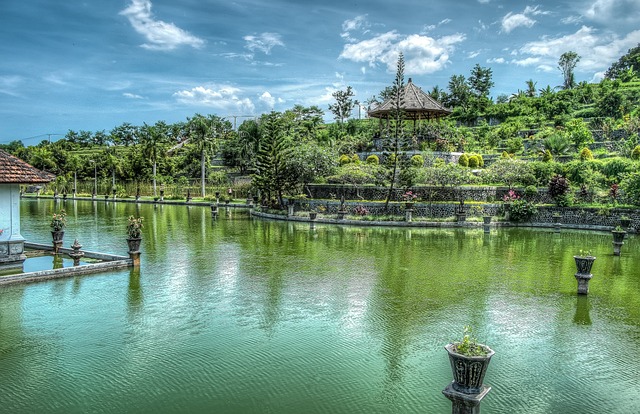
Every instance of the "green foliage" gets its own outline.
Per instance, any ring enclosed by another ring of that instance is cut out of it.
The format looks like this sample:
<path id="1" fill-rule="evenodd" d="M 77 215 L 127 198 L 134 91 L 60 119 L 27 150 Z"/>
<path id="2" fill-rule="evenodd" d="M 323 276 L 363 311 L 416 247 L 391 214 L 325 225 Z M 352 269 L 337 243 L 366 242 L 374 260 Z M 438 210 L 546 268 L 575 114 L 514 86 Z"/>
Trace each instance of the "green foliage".
<path id="1" fill-rule="evenodd" d="M 342 166 L 351 163 L 351 159 L 348 155 L 344 154 L 343 153 L 340 157 L 338 163 Z"/>
<path id="2" fill-rule="evenodd" d="M 584 147 L 589 144 L 593 143 L 593 136 L 590 130 L 588 125 L 581 119 L 573 119 L 566 125 L 566 132 L 569 140 L 574 144 L 575 148 L 579 148 Z"/>
<path id="3" fill-rule="evenodd" d="M 533 203 L 521 198 L 511 202 L 510 211 L 509 217 L 511 221 L 519 222 L 528 220 L 537 213 L 537 208 Z"/>
<path id="4" fill-rule="evenodd" d="M 371 155 L 369 155 L 366 159 L 366 163 L 370 165 L 379 165 L 379 158 L 377 155 L 373 154 Z M 341 163 L 340 163 L 341 165 L 343 164 Z"/>
<path id="5" fill-rule="evenodd" d="M 635 170 L 636 164 L 632 160 L 618 157 L 609 159 L 604 162 L 602 172 L 605 176 L 610 182 L 619 182 L 623 179 L 625 175 Z"/>
<path id="6" fill-rule="evenodd" d="M 636 145 L 632 151 L 631 154 L 631 158 L 634 160 L 639 160 L 640 158 L 640 145 Z"/>
<path id="7" fill-rule="evenodd" d="M 480 163 L 479 159 L 477 155 L 471 155 L 468 159 L 468 166 L 471 168 L 478 168 Z"/>
<path id="8" fill-rule="evenodd" d="M 337 174 L 327 177 L 328 183 L 343 184 L 347 184 L 355 186 L 367 184 L 376 184 L 377 182 L 374 166 L 366 164 L 350 164 L 352 163 L 341 166 L 338 170 Z"/>
<path id="9" fill-rule="evenodd" d="M 467 155 L 463 153 L 459 158 L 458 160 L 458 164 L 463 167 L 468 167 L 469 165 L 469 159 Z"/>
<path id="10" fill-rule="evenodd" d="M 530 185 L 525 187 L 524 194 L 525 197 L 532 197 L 538 195 L 538 188 L 534 185 Z"/>
<path id="11" fill-rule="evenodd" d="M 422 155 L 416 154 L 411 157 L 410 162 L 411 166 L 415 168 L 420 168 L 424 166 L 424 158 Z"/>
<path id="12" fill-rule="evenodd" d="M 508 139 L 505 144 L 508 152 L 513 154 L 521 152 L 524 148 L 523 138 L 519 137 L 514 137 L 509 139 Z"/>
<path id="13" fill-rule="evenodd" d="M 515 185 L 530 185 L 535 184 L 536 180 L 531 167 L 528 163 L 520 160 L 515 160 L 508 158 L 497 160 L 487 170 L 487 175 L 490 181 L 494 183 L 505 183 L 510 189 Z"/>
<path id="14" fill-rule="evenodd" d="M 568 153 L 571 148 L 571 144 L 567 137 L 562 134 L 557 132 L 544 139 L 542 143 L 544 152 L 548 151 L 555 157 Z"/>
<path id="15" fill-rule="evenodd" d="M 464 328 L 463 337 L 461 341 L 454 341 L 453 343 L 455 352 L 462 355 L 469 356 L 486 356 L 488 352 L 487 348 L 481 344 L 477 343 L 477 338 L 473 334 L 473 330 L 471 326 L 465 326 Z"/>
<path id="16" fill-rule="evenodd" d="M 593 155 L 591 151 L 588 147 L 584 147 L 581 151 L 579 155 L 580 160 L 585 161 L 589 160 L 593 160 Z"/>
<path id="17" fill-rule="evenodd" d="M 622 181 L 621 186 L 625 194 L 629 201 L 635 205 L 640 205 L 640 172 L 637 171 L 630 174 Z"/>
<path id="18" fill-rule="evenodd" d="M 548 149 L 544 149 L 544 150 L 542 153 L 542 158 L 541 156 L 542 161 L 547 163 L 553 161 L 553 156 L 550 150 Z"/>

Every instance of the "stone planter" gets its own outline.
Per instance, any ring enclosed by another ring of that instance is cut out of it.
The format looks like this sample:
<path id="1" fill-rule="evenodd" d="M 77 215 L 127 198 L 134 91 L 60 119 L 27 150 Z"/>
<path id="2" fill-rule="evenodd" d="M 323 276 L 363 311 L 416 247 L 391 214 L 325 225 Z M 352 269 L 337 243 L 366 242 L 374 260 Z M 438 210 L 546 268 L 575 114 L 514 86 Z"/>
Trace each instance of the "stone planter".
<path id="1" fill-rule="evenodd" d="M 465 356 L 454 351 L 455 347 L 452 343 L 445 346 L 445 348 L 448 353 L 454 380 L 452 384 L 454 390 L 466 394 L 473 394 L 480 393 L 483 389 L 483 380 L 491 358 L 495 352 L 488 347 L 484 346 L 488 351 L 487 355 L 483 356 Z"/>
<path id="2" fill-rule="evenodd" d="M 583 295 L 588 294 L 589 290 L 589 282 L 592 277 L 591 270 L 593 263 L 597 257 L 591 256 L 574 256 L 576 264 L 577 271 L 574 276 L 575 276 L 578 285 L 577 289 L 577 293 Z"/>
<path id="3" fill-rule="evenodd" d="M 311 212 L 309 213 L 309 217 L 311 220 L 315 220 L 317 217 L 317 212 Z"/>
<path id="4" fill-rule="evenodd" d="M 463 213 L 457 212 L 456 213 L 456 218 L 457 222 L 465 222 L 466 220 L 466 213 L 462 212 Z"/>
<path id="5" fill-rule="evenodd" d="M 489 225 L 491 223 L 492 217 L 493 216 L 483 216 L 483 222 L 485 225 Z"/>
<path id="6" fill-rule="evenodd" d="M 61 242 L 63 241 L 64 231 L 62 230 L 58 230 L 60 231 L 51 231 L 53 242 Z"/>
<path id="7" fill-rule="evenodd" d="M 628 218 L 621 218 L 620 221 L 620 226 L 625 229 L 627 229 L 629 228 L 631 224 L 631 220 Z"/>
<path id="8" fill-rule="evenodd" d="M 612 231 L 613 241 L 615 243 L 623 243 L 625 236 L 627 232 L 625 231 L 620 231 L 614 230 Z"/>
<path id="9" fill-rule="evenodd" d="M 412 210 L 414 206 L 414 203 L 412 202 L 405 202 L 405 209 L 408 210 Z"/>
<path id="10" fill-rule="evenodd" d="M 141 243 L 141 238 L 127 238 L 128 248 L 129 246 L 129 252 L 139 252 L 140 247 Z"/>
<path id="11" fill-rule="evenodd" d="M 625 231 L 613 230 L 612 232 L 613 240 L 612 244 L 613 244 L 614 255 L 616 256 L 620 256 L 621 252 L 621 248 L 624 243 L 624 239 L 627 232 Z"/>
<path id="12" fill-rule="evenodd" d="M 337 213 L 337 219 L 340 220 L 344 220 L 345 216 L 347 212 L 348 211 L 342 210 L 338 210 Z"/>
<path id="13" fill-rule="evenodd" d="M 574 256 L 575 261 L 577 270 L 577 273 L 582 274 L 590 274 L 592 266 L 596 258 L 595 256 Z"/>

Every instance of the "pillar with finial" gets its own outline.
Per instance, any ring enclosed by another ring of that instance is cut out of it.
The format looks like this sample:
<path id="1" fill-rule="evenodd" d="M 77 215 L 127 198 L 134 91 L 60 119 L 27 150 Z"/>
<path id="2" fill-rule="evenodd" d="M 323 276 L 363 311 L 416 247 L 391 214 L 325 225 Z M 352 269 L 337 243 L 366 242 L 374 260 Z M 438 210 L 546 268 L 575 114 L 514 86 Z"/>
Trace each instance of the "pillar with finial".
<path id="1" fill-rule="evenodd" d="M 72 252 L 68 253 L 68 254 L 74 261 L 73 266 L 79 266 L 80 260 L 84 255 L 84 252 L 83 252 L 79 250 L 83 247 L 79 243 L 77 239 L 76 238 L 74 242 L 71 246 Z"/>

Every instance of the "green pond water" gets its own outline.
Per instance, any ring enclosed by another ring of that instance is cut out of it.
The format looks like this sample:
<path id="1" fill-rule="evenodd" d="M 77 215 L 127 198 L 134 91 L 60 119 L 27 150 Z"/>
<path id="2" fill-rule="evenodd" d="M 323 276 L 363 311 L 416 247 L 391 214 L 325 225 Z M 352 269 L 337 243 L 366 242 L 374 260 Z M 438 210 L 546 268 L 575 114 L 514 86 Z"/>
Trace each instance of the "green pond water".
<path id="1" fill-rule="evenodd" d="M 452 378 L 444 345 L 462 335 L 463 325 L 473 324 L 480 340 L 496 350 L 484 381 L 493 388 L 482 404 L 483 413 L 640 413 L 640 259 L 637 236 L 628 237 L 621 257 L 613 257 L 610 233 L 517 229 L 495 229 L 487 236 L 479 229 L 421 229 L 346 227 L 319 224 L 312 231 L 308 223 L 290 223 L 252 219 L 246 212 L 232 211 L 212 221 L 208 208 L 65 201 L 23 200 L 21 206 L 23 234 L 30 241 L 50 243 L 49 216 L 64 205 L 69 215 L 65 247 L 76 238 L 87 250 L 126 254 L 125 228 L 128 215 L 144 216 L 141 268 L 0 288 L 0 413 L 450 413 L 451 405 L 441 392 Z M 588 248 L 596 257 L 589 297 L 577 297 L 573 254 Z"/>

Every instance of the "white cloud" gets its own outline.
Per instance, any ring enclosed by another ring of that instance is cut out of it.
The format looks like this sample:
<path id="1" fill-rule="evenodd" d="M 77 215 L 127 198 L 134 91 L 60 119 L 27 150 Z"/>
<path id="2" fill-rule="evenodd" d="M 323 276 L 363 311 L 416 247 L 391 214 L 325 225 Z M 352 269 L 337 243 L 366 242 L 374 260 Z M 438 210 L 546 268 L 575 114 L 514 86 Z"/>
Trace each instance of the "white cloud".
<path id="1" fill-rule="evenodd" d="M 487 59 L 487 63 L 492 63 L 503 64 L 506 62 L 504 58 L 500 57 L 501 58 L 493 58 Z"/>
<path id="2" fill-rule="evenodd" d="M 554 38 L 550 37 L 544 37 L 537 41 L 527 43 L 519 51 L 521 55 L 529 55 L 529 58 L 518 61 L 521 66 L 530 66 L 539 64 L 538 69 L 545 70 L 541 65 L 552 67 L 557 67 L 557 61 L 562 54 L 570 50 L 575 52 L 582 57 L 575 70 L 585 72 L 592 71 L 600 71 L 607 68 L 629 49 L 640 43 L 640 30 L 632 31 L 622 38 L 614 34 L 600 33 L 594 28 L 582 26 L 579 30 L 572 34 Z"/>
<path id="3" fill-rule="evenodd" d="M 265 32 L 259 35 L 248 35 L 243 38 L 246 42 L 245 47 L 254 53 L 257 50 L 262 52 L 267 55 L 270 54 L 272 48 L 276 46 L 284 46 L 280 34 L 274 33 Z"/>
<path id="4" fill-rule="evenodd" d="M 123 93 L 123 96 L 127 98 L 134 99 L 145 99 L 145 98 L 139 95 L 130 93 Z"/>
<path id="5" fill-rule="evenodd" d="M 119 13 L 128 18 L 135 31 L 144 36 L 148 43 L 143 44 L 142 47 L 154 50 L 172 50 L 179 46 L 185 45 L 200 49 L 204 44 L 204 40 L 192 35 L 186 31 L 177 27 L 172 23 L 168 23 L 159 20 L 155 20 L 151 10 L 152 5 L 150 0 L 131 0 L 131 4 Z"/>
<path id="6" fill-rule="evenodd" d="M 528 16 L 548 15 L 550 12 L 541 10 L 538 5 L 534 7 L 526 6 L 525 10 L 521 13 L 508 12 L 502 19 L 501 24 L 501 32 L 505 33 L 509 33 L 513 30 L 519 27 L 524 27 L 531 28 L 537 21 Z"/>
<path id="7" fill-rule="evenodd" d="M 367 20 L 367 14 L 357 16 L 353 19 L 345 20 L 342 25 L 342 33 L 339 35 L 343 38 L 349 41 L 357 41 L 351 37 L 351 32 L 356 31 L 367 32 L 370 25 Z"/>
<path id="8" fill-rule="evenodd" d="M 582 22 L 583 18 L 582 16 L 569 16 L 559 20 L 562 22 L 561 23 L 569 25 L 574 24 L 578 24 Z"/>
<path id="9" fill-rule="evenodd" d="M 637 0 L 596 0 L 585 12 L 586 17 L 595 21 L 606 23 L 616 22 L 637 23 L 640 19 L 640 2 Z"/>
<path id="10" fill-rule="evenodd" d="M 403 36 L 394 31 L 390 31 L 366 40 L 355 43 L 346 44 L 339 58 L 345 59 L 357 62 L 367 62 L 371 68 L 381 64 L 386 65 L 389 72 L 395 72 L 397 59 L 400 52 L 404 53 L 406 72 L 410 74 L 426 74 L 435 72 L 445 67 L 449 60 L 450 55 L 457 44 L 465 40 L 465 35 L 457 34 L 436 39 L 428 36 L 415 34 Z"/>
<path id="11" fill-rule="evenodd" d="M 526 27 L 530 28 L 537 22 L 523 14 L 514 14 L 510 12 L 502 18 L 502 24 L 501 22 L 502 29 L 501 31 L 505 33 L 509 33 L 513 30 L 519 27 Z"/>
<path id="12" fill-rule="evenodd" d="M 242 98 L 238 96 L 241 90 L 231 86 L 223 86 L 215 89 L 202 86 L 198 86 L 189 90 L 184 90 L 176 92 L 172 95 L 180 102 L 189 105 L 201 105 L 224 110 L 236 110 L 247 111 L 253 113 L 255 106 L 249 98 Z"/>
<path id="13" fill-rule="evenodd" d="M 258 99 L 268 105 L 269 108 L 273 108 L 275 104 L 275 99 L 269 92 L 265 91 Z"/>
<path id="14" fill-rule="evenodd" d="M 473 59 L 480 55 L 481 53 L 481 51 L 477 50 L 479 51 L 473 51 L 468 53 L 467 55 L 467 59 Z"/>

